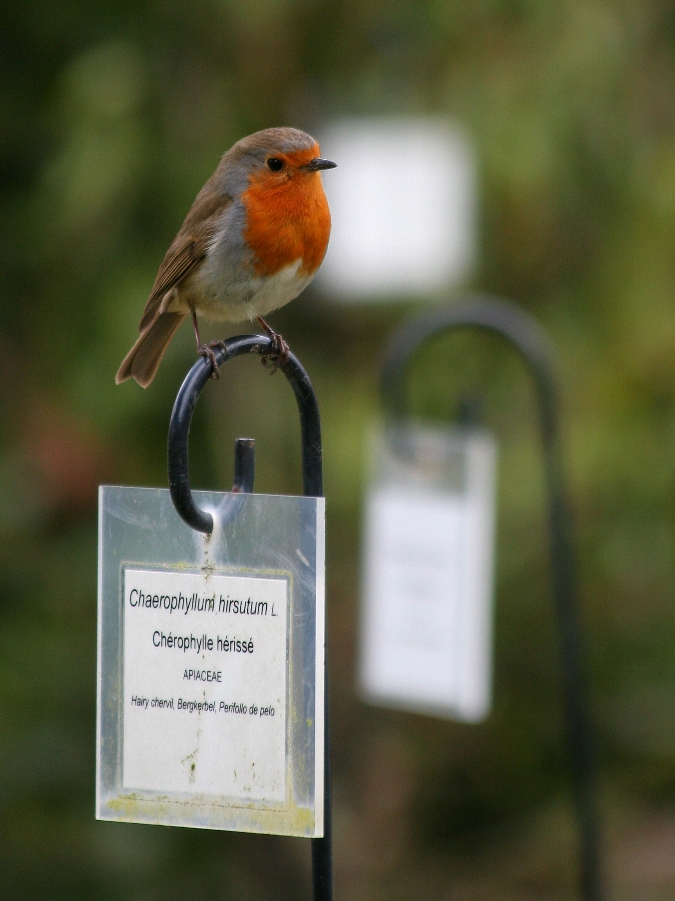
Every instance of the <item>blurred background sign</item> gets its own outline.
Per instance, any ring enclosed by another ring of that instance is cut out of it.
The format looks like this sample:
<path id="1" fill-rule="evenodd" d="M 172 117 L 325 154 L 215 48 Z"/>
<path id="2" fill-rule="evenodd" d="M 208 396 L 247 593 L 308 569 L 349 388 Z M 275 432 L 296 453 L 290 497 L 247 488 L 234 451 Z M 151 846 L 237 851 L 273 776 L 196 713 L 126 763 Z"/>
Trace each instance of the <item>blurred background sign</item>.
<path id="1" fill-rule="evenodd" d="M 401 299 L 432 296 L 467 278 L 476 257 L 476 170 L 472 146 L 466 134 L 443 118 L 406 117 L 400 118 L 347 119 L 326 128 L 320 137 L 324 155 L 340 162 L 333 178 L 324 180 L 333 220 L 330 246 L 318 278 L 326 293 L 346 301 Z"/>
<path id="2" fill-rule="evenodd" d="M 493 547 L 496 446 L 491 434 L 483 430 L 394 427 L 376 438 L 372 450 L 376 471 L 366 508 L 361 657 L 361 692 L 372 703 L 472 722 L 484 719 L 489 711 L 491 696 Z"/>

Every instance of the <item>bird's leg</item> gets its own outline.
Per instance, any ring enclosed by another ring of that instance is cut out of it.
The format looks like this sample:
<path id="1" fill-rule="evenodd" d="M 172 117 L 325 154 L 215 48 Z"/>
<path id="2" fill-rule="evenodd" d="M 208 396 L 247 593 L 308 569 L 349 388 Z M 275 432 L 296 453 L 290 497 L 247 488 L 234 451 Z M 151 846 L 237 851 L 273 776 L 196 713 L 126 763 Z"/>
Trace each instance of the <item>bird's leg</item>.
<path id="1" fill-rule="evenodd" d="M 211 378 L 215 379 L 219 379 L 219 368 L 215 358 L 214 349 L 222 345 L 223 341 L 217 342 L 213 342 L 207 345 L 201 343 L 195 309 L 191 307 L 191 315 L 193 327 L 197 343 L 197 354 L 208 358 L 212 365 L 212 373 Z"/>
<path id="2" fill-rule="evenodd" d="M 290 351 L 288 345 L 281 335 L 273 331 L 266 321 L 261 317 L 256 317 L 256 320 L 270 338 L 272 342 L 272 348 L 270 353 L 261 357 L 261 361 L 265 366 L 269 360 L 274 364 L 270 374 L 273 374 L 279 366 L 283 366 L 288 362 Z"/>

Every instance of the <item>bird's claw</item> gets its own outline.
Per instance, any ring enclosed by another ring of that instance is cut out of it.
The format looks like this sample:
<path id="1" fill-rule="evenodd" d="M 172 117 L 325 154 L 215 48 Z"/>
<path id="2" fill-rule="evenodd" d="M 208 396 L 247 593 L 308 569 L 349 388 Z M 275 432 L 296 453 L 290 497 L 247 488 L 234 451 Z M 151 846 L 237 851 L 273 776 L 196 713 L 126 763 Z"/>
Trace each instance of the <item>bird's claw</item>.
<path id="1" fill-rule="evenodd" d="M 261 357 L 261 362 L 265 367 L 269 363 L 273 363 L 269 373 L 271 375 L 275 373 L 280 366 L 284 366 L 288 361 L 290 356 L 290 350 L 288 344 L 281 335 L 275 332 L 271 331 L 269 335 L 272 345 L 269 353 Z"/>
<path id="2" fill-rule="evenodd" d="M 215 380 L 219 380 L 219 367 L 216 360 L 214 350 L 223 347 L 223 341 L 216 341 L 209 344 L 200 344 L 197 351 L 198 355 L 206 357 L 211 362 L 212 368 L 211 378 Z"/>

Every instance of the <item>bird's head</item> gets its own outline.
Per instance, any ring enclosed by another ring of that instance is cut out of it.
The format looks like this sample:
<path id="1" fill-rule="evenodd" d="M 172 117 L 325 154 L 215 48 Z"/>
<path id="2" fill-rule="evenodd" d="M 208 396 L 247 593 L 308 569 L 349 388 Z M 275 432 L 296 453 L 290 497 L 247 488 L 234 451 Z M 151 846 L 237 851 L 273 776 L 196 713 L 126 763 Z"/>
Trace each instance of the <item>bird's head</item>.
<path id="1" fill-rule="evenodd" d="M 319 144 L 314 138 L 302 131 L 292 128 L 270 128 L 241 139 L 223 158 L 229 181 L 236 180 L 237 184 L 232 184 L 235 195 L 253 184 L 261 186 L 280 187 L 289 183 L 304 181 L 308 178 L 316 179 L 321 171 L 337 167 L 335 163 L 321 157 Z"/>

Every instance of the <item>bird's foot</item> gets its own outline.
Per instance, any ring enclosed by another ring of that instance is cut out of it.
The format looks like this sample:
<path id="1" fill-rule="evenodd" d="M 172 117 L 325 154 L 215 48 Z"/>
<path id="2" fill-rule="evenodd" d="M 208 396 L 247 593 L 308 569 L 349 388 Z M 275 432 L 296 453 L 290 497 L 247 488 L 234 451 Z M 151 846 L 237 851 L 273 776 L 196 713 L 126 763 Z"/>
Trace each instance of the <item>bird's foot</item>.
<path id="1" fill-rule="evenodd" d="M 290 357 L 290 350 L 288 344 L 279 333 L 272 333 L 270 337 L 272 341 L 272 347 L 269 353 L 261 357 L 261 363 L 266 367 L 269 363 L 273 364 L 268 374 L 272 375 L 280 366 L 284 366 L 288 361 Z"/>
<path id="2" fill-rule="evenodd" d="M 270 363 L 274 364 L 270 370 L 270 375 L 277 371 L 280 366 L 284 366 L 288 361 L 290 357 L 290 350 L 288 344 L 281 335 L 273 331 L 263 318 L 259 317 L 257 320 L 271 340 L 272 346 L 269 352 L 261 357 L 261 362 L 265 367 Z"/>
<path id="3" fill-rule="evenodd" d="M 223 347 L 223 341 L 215 341 L 208 344 L 199 344 L 197 351 L 198 355 L 206 357 L 211 362 L 212 368 L 211 378 L 215 380 L 219 379 L 219 367 L 216 360 L 214 350 Z"/>

